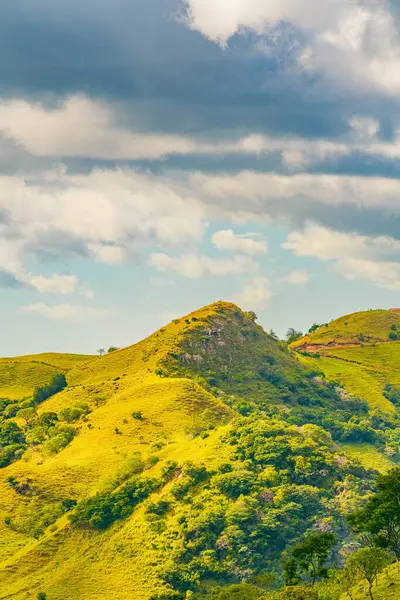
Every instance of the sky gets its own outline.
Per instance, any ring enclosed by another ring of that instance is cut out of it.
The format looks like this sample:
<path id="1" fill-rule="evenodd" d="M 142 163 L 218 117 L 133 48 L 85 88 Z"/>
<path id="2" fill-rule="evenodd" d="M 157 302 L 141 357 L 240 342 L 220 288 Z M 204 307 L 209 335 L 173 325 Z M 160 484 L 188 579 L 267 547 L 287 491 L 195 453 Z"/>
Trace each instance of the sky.
<path id="1" fill-rule="evenodd" d="M 352 311 L 400 307 L 400 10 L 395 0 L 110 0 L 2 0 L 0 22 L 0 357 L 47 351 L 95 353 L 100 347 L 131 345 L 174 318 L 221 299 L 255 311 L 261 324 L 283 336 L 289 326 L 306 331 L 313 322 L 322 323 Z"/>

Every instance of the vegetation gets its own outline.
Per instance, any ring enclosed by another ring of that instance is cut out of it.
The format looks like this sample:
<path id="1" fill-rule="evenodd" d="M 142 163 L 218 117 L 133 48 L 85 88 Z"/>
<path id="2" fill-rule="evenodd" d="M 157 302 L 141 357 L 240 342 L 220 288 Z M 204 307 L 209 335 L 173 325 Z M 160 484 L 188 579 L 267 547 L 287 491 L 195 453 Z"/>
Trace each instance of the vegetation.
<path id="1" fill-rule="evenodd" d="M 0 400 L 0 574 L 0 598 L 25 599 L 27 594 L 44 599 L 188 600 L 366 600 L 395 600 L 400 594 L 400 572 L 390 564 L 399 555 L 400 514 L 399 436 L 397 355 L 398 341 L 388 341 L 393 323 L 400 327 L 400 316 L 389 311 L 372 311 L 320 326 L 313 324 L 308 337 L 318 348 L 300 346 L 301 355 L 256 324 L 256 314 L 242 312 L 234 305 L 220 302 L 176 320 L 133 347 L 101 352 L 102 358 L 46 355 L 46 365 L 29 358 L 5 361 L 14 375 L 2 389 L 0 362 L 0 389 L 24 390 Z M 24 388 L 28 365 L 35 373 Z"/>

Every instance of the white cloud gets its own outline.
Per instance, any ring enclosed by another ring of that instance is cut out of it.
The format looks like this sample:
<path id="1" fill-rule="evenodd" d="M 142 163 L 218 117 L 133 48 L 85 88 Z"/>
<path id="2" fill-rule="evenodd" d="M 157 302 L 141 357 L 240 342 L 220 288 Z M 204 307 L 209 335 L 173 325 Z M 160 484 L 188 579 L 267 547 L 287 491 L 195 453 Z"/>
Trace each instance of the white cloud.
<path id="1" fill-rule="evenodd" d="M 78 293 L 90 298 L 94 296 L 93 292 L 81 285 L 77 277 L 73 275 L 63 275 L 53 274 L 52 276 L 47 278 L 40 275 L 29 275 L 21 276 L 20 280 L 34 287 L 38 292 L 43 293 L 74 294 Z"/>
<path id="2" fill-rule="evenodd" d="M 235 139 L 214 138 L 209 141 L 177 135 L 167 135 L 159 133 L 140 133 L 117 126 L 114 121 L 118 115 L 118 107 L 94 101 L 84 96 L 72 96 L 63 103 L 53 108 L 46 108 L 40 104 L 30 103 L 24 100 L 14 99 L 0 101 L 0 131 L 3 136 L 37 157 L 87 157 L 119 160 L 162 159 L 170 155 L 179 154 L 185 155 L 196 154 L 259 154 L 273 151 L 287 145 L 286 141 L 253 134 Z"/>
<path id="3" fill-rule="evenodd" d="M 391 93 L 398 93 L 400 89 L 400 40 L 393 17 L 385 0 L 281 0 L 185 0 L 188 11 L 186 20 L 189 27 L 198 30 L 210 39 L 225 45 L 232 36 L 250 29 L 261 35 L 276 35 L 276 24 L 289 22 L 308 36 L 308 45 L 299 51 L 298 61 L 303 69 L 322 70 L 335 79 L 338 85 L 365 85 L 378 88 Z"/>
<path id="4" fill-rule="evenodd" d="M 366 279 L 372 281 L 376 286 L 395 291 L 400 291 L 400 263 L 392 262 L 377 262 L 364 260 L 349 259 L 339 262 L 340 270 L 344 277 L 349 280 Z"/>
<path id="5" fill-rule="evenodd" d="M 265 277 L 256 277 L 247 284 L 243 291 L 232 296 L 232 301 L 244 310 L 254 310 L 254 311 L 266 309 L 271 295 L 269 287 L 269 280 Z"/>
<path id="6" fill-rule="evenodd" d="M 231 259 L 216 259 L 205 256 L 189 255 L 184 255 L 178 258 L 172 258 L 166 254 L 161 253 L 151 254 L 150 260 L 150 264 L 154 266 L 160 271 L 170 271 L 175 272 L 187 278 L 195 279 L 206 276 L 228 276 L 241 274 L 252 268 L 251 262 L 248 258 L 240 256 L 236 256 Z"/>
<path id="7" fill-rule="evenodd" d="M 192 273 L 241 273 L 250 265 L 236 256 L 227 262 L 196 256 L 196 248 L 203 235 L 209 220 L 224 220 L 231 223 L 276 220 L 301 220 L 313 213 L 313 208 L 329 222 L 329 213 L 323 207 L 351 206 L 376 210 L 383 214 L 399 216 L 400 181 L 396 179 L 305 174 L 289 176 L 244 171 L 234 175 L 209 175 L 195 172 L 187 174 L 172 172 L 162 176 L 140 173 L 130 170 L 95 170 L 87 174 L 70 175 L 60 168 L 28 183 L 21 177 L 0 177 L 0 213 L 8 216 L 0 226 L 0 269 L 44 292 L 75 293 L 89 294 L 88 290 L 71 275 L 63 276 L 56 274 L 46 278 L 41 274 L 28 274 L 26 266 L 29 257 L 49 254 L 53 258 L 83 256 L 101 262 L 116 264 L 145 253 L 149 246 L 157 246 L 169 261 L 168 268 L 177 272 Z M 217 233 L 214 242 L 237 253 L 249 254 L 267 250 L 265 241 L 249 235 L 237 236 L 228 229 Z M 327 233 L 320 242 L 315 230 L 307 243 L 318 246 L 315 251 L 329 253 L 330 244 L 344 246 L 349 242 L 346 235 L 333 232 L 337 236 L 344 235 L 339 241 L 327 239 Z M 169 250 L 186 248 L 182 259 L 169 259 Z M 391 249 L 387 258 L 392 261 Z"/>
<path id="8" fill-rule="evenodd" d="M 305 285 L 311 281 L 310 275 L 306 272 L 301 270 L 297 270 L 292 272 L 285 276 L 281 278 L 282 282 L 294 285 L 298 285 L 300 286 Z"/>
<path id="9" fill-rule="evenodd" d="M 238 235 L 233 232 L 233 230 L 221 230 L 213 234 L 212 239 L 214 246 L 220 250 L 230 250 L 230 251 L 253 255 L 261 253 L 268 253 L 268 248 L 266 240 L 252 239 L 255 237 L 251 234 Z"/>
<path id="10" fill-rule="evenodd" d="M 295 215 L 301 212 L 303 201 L 308 200 L 320 205 L 340 206 L 351 205 L 366 208 L 376 207 L 382 211 L 387 207 L 396 213 L 400 210 L 398 199 L 400 194 L 400 181 L 396 179 L 354 176 L 303 174 L 288 176 L 271 173 L 258 173 L 251 171 L 243 171 L 233 175 L 207 175 L 196 173 L 191 176 L 190 185 L 209 207 L 209 212 L 217 212 L 234 213 L 236 218 L 251 219 L 257 216 L 286 216 Z"/>
<path id="11" fill-rule="evenodd" d="M 93 101 L 83 96 L 74 96 L 52 109 L 15 99 L 0 102 L 0 130 L 2 134 L 36 157 L 86 157 L 119 160 L 160 159 L 176 154 L 189 155 L 197 154 L 250 155 L 260 156 L 280 151 L 286 166 L 297 169 L 332 156 L 344 156 L 358 152 L 390 158 L 400 158 L 400 129 L 392 142 L 379 141 L 379 123 L 374 119 L 354 115 L 349 121 L 349 133 L 338 140 L 304 139 L 295 136 L 285 137 L 274 137 L 251 133 L 245 137 L 229 138 L 217 137 L 208 141 L 175 135 L 137 133 L 118 127 L 115 122 L 119 107 Z M 56 181 L 64 173 L 57 169 L 45 175 L 49 182 Z"/>
<path id="12" fill-rule="evenodd" d="M 118 264 L 124 262 L 128 257 L 128 253 L 126 248 L 120 246 L 114 245 L 103 245 L 99 243 L 88 244 L 88 249 L 91 255 L 96 261 L 108 264 Z"/>
<path id="13" fill-rule="evenodd" d="M 334 260 L 337 268 L 347 280 L 365 279 L 380 287 L 395 290 L 400 290 L 400 241 L 387 236 L 370 237 L 357 234 L 345 234 L 319 227 L 310 225 L 304 231 L 292 232 L 281 246 L 287 250 L 291 250 L 296 256 L 305 257 L 314 257 L 321 260 Z"/>
<path id="14" fill-rule="evenodd" d="M 89 157 L 123 159 L 159 158 L 170 153 L 185 153 L 194 151 L 195 143 L 183 137 L 157 134 L 157 135 L 137 133 L 125 130 L 113 124 L 113 114 L 107 105 L 92 101 L 83 96 L 73 96 L 64 103 L 52 109 L 47 109 L 41 105 L 14 99 L 0 102 L 0 129 L 4 135 L 11 139 L 35 156 Z"/>
<path id="15" fill-rule="evenodd" d="M 83 321 L 94 319 L 103 318 L 113 315 L 113 311 L 106 309 L 75 305 L 65 304 L 50 306 L 44 303 L 37 303 L 22 307 L 21 312 L 37 314 L 46 318 L 54 320 Z"/>
<path id="16" fill-rule="evenodd" d="M 74 275 L 67 276 L 55 274 L 48 278 L 40 274 L 29 274 L 24 265 L 29 256 L 48 254 L 52 256 L 87 256 L 97 261 L 112 264 L 118 263 L 140 253 L 145 244 L 158 244 L 164 247 L 194 246 L 201 237 L 206 226 L 205 209 L 200 200 L 193 195 L 191 190 L 173 180 L 166 180 L 148 175 L 139 175 L 132 171 L 94 171 L 86 175 L 71 176 L 58 169 L 54 172 L 27 184 L 22 177 L 0 177 L 0 211 L 7 215 L 6 223 L 0 226 L 0 270 L 12 274 L 17 280 L 34 287 L 40 292 L 77 293 L 90 294 Z"/>

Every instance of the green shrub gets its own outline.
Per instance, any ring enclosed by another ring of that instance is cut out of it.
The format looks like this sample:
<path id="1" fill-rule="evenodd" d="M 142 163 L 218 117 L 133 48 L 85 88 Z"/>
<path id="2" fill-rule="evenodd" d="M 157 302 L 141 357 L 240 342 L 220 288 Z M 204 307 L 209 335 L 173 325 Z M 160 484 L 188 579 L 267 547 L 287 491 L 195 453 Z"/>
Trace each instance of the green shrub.
<path id="1" fill-rule="evenodd" d="M 106 529 L 117 520 L 128 517 L 133 511 L 136 505 L 147 497 L 162 485 L 162 482 L 154 479 L 143 479 L 134 477 L 124 484 L 117 490 L 110 493 L 99 493 L 93 497 L 80 502 L 70 517 L 71 523 L 81 528 Z"/>
<path id="2" fill-rule="evenodd" d="M 35 405 L 37 405 L 43 402 L 50 397 L 63 390 L 67 386 L 67 382 L 64 374 L 57 374 L 54 378 L 51 383 L 45 386 L 42 386 L 36 389 L 33 395 L 33 401 Z"/>

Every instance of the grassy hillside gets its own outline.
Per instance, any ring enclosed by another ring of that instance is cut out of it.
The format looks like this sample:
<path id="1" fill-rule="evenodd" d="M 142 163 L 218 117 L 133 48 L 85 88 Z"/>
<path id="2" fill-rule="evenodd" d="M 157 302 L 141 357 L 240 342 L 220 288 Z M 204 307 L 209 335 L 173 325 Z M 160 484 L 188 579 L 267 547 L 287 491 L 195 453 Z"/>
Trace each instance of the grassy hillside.
<path id="1" fill-rule="evenodd" d="M 301 358 L 305 364 L 321 370 L 330 380 L 337 381 L 353 395 L 366 399 L 371 407 L 389 412 L 394 412 L 394 405 L 383 395 L 387 384 L 395 386 L 400 385 L 400 377 L 398 367 L 400 359 L 400 341 L 398 341 L 399 311 L 394 309 L 390 311 L 384 310 L 377 310 L 351 314 L 336 320 L 292 344 L 292 349 L 303 354 Z"/>
<path id="2" fill-rule="evenodd" d="M 357 344 L 364 341 L 369 343 L 381 341 L 387 341 L 393 326 L 400 327 L 400 315 L 397 309 L 390 310 L 372 310 L 350 314 L 339 318 L 323 325 L 313 333 L 306 336 L 299 341 L 295 343 L 295 347 L 300 347 L 309 345 L 318 346 Z"/>
<path id="3" fill-rule="evenodd" d="M 188 589 L 205 593 L 212 583 L 229 583 L 278 567 L 281 553 L 302 536 L 321 529 L 333 530 L 344 542 L 348 534 L 344 521 L 345 511 L 371 491 L 377 470 L 385 470 L 399 458 L 395 449 L 388 459 L 383 449 L 399 446 L 394 422 L 383 416 L 372 421 L 364 403 L 352 400 L 321 377 L 317 359 L 301 357 L 303 362 L 255 323 L 253 313 L 244 313 L 232 304 L 219 302 L 176 320 L 136 345 L 99 357 L 89 357 L 51 354 L 2 360 L 4 397 L 19 401 L 16 415 L 1 413 L 0 435 L 17 435 L 19 446 L 0 473 L 0 598 L 27 599 L 44 590 L 49 600 L 148 600 L 160 593 L 185 594 Z M 40 403 L 34 403 L 34 389 L 49 384 L 57 373 L 65 373 L 68 386 Z M 375 368 L 372 355 L 370 365 L 363 368 Z"/>
<path id="4" fill-rule="evenodd" d="M 19 400 L 30 396 L 38 386 L 49 384 L 56 373 L 60 372 L 66 372 L 78 365 L 94 359 L 93 356 L 68 354 L 46 353 L 42 354 L 0 359 L 0 398 L 15 400 Z"/>

